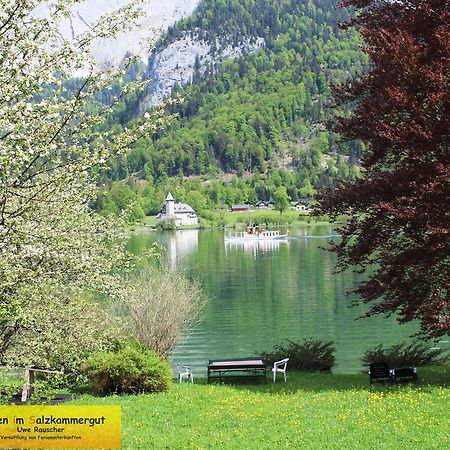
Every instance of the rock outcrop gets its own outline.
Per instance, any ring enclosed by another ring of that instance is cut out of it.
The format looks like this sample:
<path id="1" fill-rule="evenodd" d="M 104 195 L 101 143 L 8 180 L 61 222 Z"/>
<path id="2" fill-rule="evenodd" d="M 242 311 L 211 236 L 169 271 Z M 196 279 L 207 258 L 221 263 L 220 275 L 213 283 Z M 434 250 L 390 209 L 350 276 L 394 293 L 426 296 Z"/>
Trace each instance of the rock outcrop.
<path id="1" fill-rule="evenodd" d="M 166 98 L 171 95 L 172 89 L 176 84 L 181 86 L 191 82 L 196 68 L 201 75 L 211 63 L 215 65 L 219 64 L 226 58 L 236 58 L 245 53 L 254 52 L 264 44 L 264 40 L 260 37 L 253 41 L 247 40 L 235 47 L 229 45 L 223 48 L 215 46 L 216 50 L 212 53 L 212 45 L 205 40 L 198 38 L 198 33 L 185 33 L 183 37 L 178 39 L 161 49 L 155 50 L 149 59 L 148 70 L 148 78 L 152 80 L 140 105 L 140 110 L 143 111 L 161 103 Z"/>
<path id="2" fill-rule="evenodd" d="M 121 34 L 116 40 L 100 40 L 93 48 L 94 55 L 98 63 L 117 66 L 122 61 L 125 54 L 129 53 L 141 56 L 143 62 L 147 60 L 149 53 L 146 43 L 149 39 L 154 39 L 167 29 L 167 27 L 178 20 L 191 14 L 200 0 L 145 0 L 143 6 L 148 15 L 141 21 L 140 28 Z M 87 30 L 103 15 L 111 12 L 127 4 L 130 0 L 86 0 L 74 4 L 71 15 L 61 23 L 61 37 L 68 39 L 72 39 L 78 34 Z M 45 15 L 45 6 L 40 5 L 36 10 L 39 15 Z"/>

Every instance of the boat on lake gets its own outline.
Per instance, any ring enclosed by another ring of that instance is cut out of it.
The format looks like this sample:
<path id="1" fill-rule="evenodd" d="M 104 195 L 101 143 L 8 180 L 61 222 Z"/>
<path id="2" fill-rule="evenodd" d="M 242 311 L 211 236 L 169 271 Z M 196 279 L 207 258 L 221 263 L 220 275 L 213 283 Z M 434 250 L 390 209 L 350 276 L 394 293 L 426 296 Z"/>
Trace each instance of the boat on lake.
<path id="1" fill-rule="evenodd" d="M 285 240 L 288 238 L 288 234 L 282 234 L 278 231 L 271 231 L 263 229 L 259 229 L 255 226 L 248 226 L 244 232 L 240 232 L 233 235 L 225 236 L 225 242 L 248 242 L 255 241 L 278 240 Z"/>

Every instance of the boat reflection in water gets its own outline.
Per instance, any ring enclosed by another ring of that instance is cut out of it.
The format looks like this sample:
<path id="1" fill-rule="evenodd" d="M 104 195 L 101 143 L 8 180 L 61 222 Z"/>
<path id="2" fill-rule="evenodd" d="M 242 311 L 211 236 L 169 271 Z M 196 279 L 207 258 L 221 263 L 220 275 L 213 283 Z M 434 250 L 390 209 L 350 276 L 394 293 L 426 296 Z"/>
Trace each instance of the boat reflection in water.
<path id="1" fill-rule="evenodd" d="M 259 241 L 260 240 L 284 240 L 288 238 L 288 233 L 282 234 L 278 231 L 272 231 L 261 228 L 255 225 L 250 225 L 252 226 L 247 226 L 245 232 L 240 232 L 233 235 L 225 235 L 224 239 L 226 243 L 233 242 Z"/>
<path id="2" fill-rule="evenodd" d="M 276 239 L 272 240 L 244 240 L 246 241 L 233 240 L 225 241 L 225 248 L 226 252 L 231 251 L 238 251 L 253 254 L 263 253 L 267 253 L 279 250 L 281 246 L 282 247 L 289 245 L 289 241 L 286 239 Z"/>

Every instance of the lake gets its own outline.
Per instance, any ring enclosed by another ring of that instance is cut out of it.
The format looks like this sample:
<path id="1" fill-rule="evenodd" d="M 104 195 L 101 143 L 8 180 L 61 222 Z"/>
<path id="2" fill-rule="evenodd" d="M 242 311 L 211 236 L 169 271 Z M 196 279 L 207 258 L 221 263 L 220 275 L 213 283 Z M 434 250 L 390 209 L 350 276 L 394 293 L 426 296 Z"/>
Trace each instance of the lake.
<path id="1" fill-rule="evenodd" d="M 302 227 L 289 227 L 291 238 L 285 242 L 273 241 L 239 244 L 224 244 L 224 230 L 183 230 L 167 232 L 142 231 L 132 238 L 129 244 L 132 250 L 139 253 L 156 241 L 166 248 L 172 263 L 186 270 L 188 276 L 199 278 L 210 300 L 205 307 L 201 324 L 187 335 L 171 356 L 172 362 L 191 366 L 196 374 L 205 374 L 208 359 L 252 356 L 263 350 L 269 350 L 284 339 L 297 340 L 311 337 L 336 341 L 336 372 L 354 372 L 362 370 L 360 358 L 364 351 L 377 344 L 393 344 L 406 340 L 419 329 L 415 324 L 399 325 L 394 318 L 374 317 L 354 320 L 366 310 L 366 306 L 350 307 L 351 300 L 345 293 L 352 290 L 362 277 L 351 270 L 338 274 L 334 273 L 336 256 L 322 249 L 329 239 L 338 239 L 331 225 L 306 225 Z"/>

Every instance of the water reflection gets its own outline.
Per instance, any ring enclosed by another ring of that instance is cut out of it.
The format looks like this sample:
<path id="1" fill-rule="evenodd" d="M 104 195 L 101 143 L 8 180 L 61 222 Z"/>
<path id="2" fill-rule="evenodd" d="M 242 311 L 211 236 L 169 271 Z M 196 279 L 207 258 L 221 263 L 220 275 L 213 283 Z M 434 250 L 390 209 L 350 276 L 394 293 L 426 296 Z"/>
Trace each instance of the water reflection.
<path id="1" fill-rule="evenodd" d="M 158 243 L 166 248 L 169 259 L 172 267 L 175 267 L 177 263 L 181 258 L 189 255 L 197 251 L 198 247 L 198 236 L 199 230 L 195 229 L 193 230 L 178 230 L 168 233 L 163 233 L 158 236 Z"/>
<path id="2" fill-rule="evenodd" d="M 172 361 L 193 367 L 196 374 L 204 374 L 208 359 L 251 356 L 262 350 L 269 350 L 284 339 L 299 340 L 310 337 L 333 340 L 336 344 L 337 371 L 348 372 L 361 370 L 360 357 L 365 350 L 378 344 L 391 345 L 406 339 L 418 329 L 414 323 L 399 327 L 394 318 L 375 317 L 354 321 L 367 310 L 365 305 L 349 309 L 350 301 L 345 294 L 354 288 L 363 276 L 351 270 L 335 274 L 336 255 L 322 250 L 329 240 L 335 238 L 335 232 L 330 226 L 312 225 L 297 229 L 290 227 L 291 237 L 288 241 L 265 241 L 224 244 L 224 232 L 220 230 L 186 230 L 173 232 L 143 233 L 130 241 L 130 248 L 139 254 L 156 241 L 166 247 L 172 264 L 181 264 L 190 276 L 201 279 L 203 287 L 210 300 L 204 310 L 202 323 L 190 332 L 175 350 L 172 357 Z"/>
<path id="3" fill-rule="evenodd" d="M 255 256 L 259 253 L 266 253 L 275 251 L 279 250 L 281 246 L 289 246 L 289 240 L 256 240 L 252 241 L 231 241 L 225 243 L 225 252 L 243 252 Z"/>

